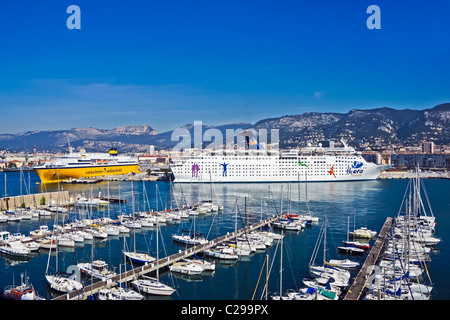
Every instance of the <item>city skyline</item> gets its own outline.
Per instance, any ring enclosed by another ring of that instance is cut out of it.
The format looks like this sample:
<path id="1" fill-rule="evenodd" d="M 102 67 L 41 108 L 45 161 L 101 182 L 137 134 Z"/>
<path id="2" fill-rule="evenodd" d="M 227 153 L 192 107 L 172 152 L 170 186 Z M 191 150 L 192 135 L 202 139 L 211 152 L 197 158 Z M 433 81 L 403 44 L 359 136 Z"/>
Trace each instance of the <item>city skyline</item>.
<path id="1" fill-rule="evenodd" d="M 394 3 L 386 1 L 282 1 L 229 1 L 225 3 L 206 1 L 186 2 L 131 1 L 125 5 L 117 1 L 90 1 L 78 0 L 74 2 L 34 1 L 0 1 L 0 112 L 2 116 L 0 133 L 15 133 L 31 130 L 66 129 L 80 127 L 110 129 L 121 126 L 147 124 L 159 132 L 169 131 L 198 119 L 209 125 L 240 122 L 253 122 L 266 118 L 309 112 L 347 112 L 352 109 L 366 109 L 384 107 L 399 109 L 426 109 L 450 101 L 450 87 L 447 77 L 450 70 L 450 27 L 446 21 L 450 6 L 448 1 L 398 1 Z M 370 5 L 378 5 L 381 11 L 381 29 L 368 29 L 366 23 L 371 14 L 366 12 Z M 80 7 L 81 29 L 68 29 L 66 23 L 72 14 L 66 12 L 70 4 Z"/>

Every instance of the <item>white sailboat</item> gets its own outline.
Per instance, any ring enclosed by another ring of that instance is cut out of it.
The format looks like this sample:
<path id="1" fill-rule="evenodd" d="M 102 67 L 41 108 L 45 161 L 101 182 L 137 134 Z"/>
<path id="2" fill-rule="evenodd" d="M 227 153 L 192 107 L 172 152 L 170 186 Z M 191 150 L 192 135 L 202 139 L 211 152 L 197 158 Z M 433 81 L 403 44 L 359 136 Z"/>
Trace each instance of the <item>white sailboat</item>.
<path id="1" fill-rule="evenodd" d="M 333 284 L 336 286 L 341 286 L 343 287 L 348 285 L 350 278 L 350 273 L 346 270 L 341 269 L 336 267 L 333 267 L 326 262 L 326 239 L 327 217 L 324 217 L 324 224 L 319 234 L 311 259 L 309 263 L 309 273 L 312 278 L 316 278 L 316 281 L 322 282 L 326 283 L 332 277 L 334 280 Z M 315 265 L 314 263 L 320 247 L 320 242 L 323 237 L 323 261 L 322 265 Z"/>
<path id="2" fill-rule="evenodd" d="M 237 260 L 239 257 L 235 249 L 231 247 L 222 245 L 219 245 L 214 247 L 203 250 L 203 254 L 204 254 L 211 257 L 224 260 Z"/>
<path id="3" fill-rule="evenodd" d="M 8 218 L 6 214 L 4 212 L 0 212 L 0 223 L 4 223 L 8 222 Z"/>
<path id="4" fill-rule="evenodd" d="M 136 249 L 136 235 L 133 227 L 133 251 L 123 251 L 124 256 L 131 260 L 132 261 L 137 263 L 144 264 L 150 263 L 156 260 L 155 258 L 144 252 L 137 252 Z M 133 220 L 134 222 L 135 214 L 135 204 L 134 199 L 133 182 L 131 182 L 132 190 L 132 204 Z"/>
<path id="5" fill-rule="evenodd" d="M 142 264 L 150 263 L 156 260 L 155 258 L 146 253 L 133 251 L 128 251 L 130 252 L 124 252 L 124 254 L 126 257 L 134 262 Z"/>
<path id="6" fill-rule="evenodd" d="M 143 276 L 139 279 L 132 281 L 131 285 L 140 292 L 152 295 L 169 296 L 175 292 L 176 290 L 169 286 L 159 281 L 159 267 L 156 270 L 156 279 L 151 277 Z M 158 239 L 159 229 L 159 223 L 157 223 L 156 250 L 157 253 L 156 258 L 156 264 L 159 260 L 159 243 Z"/>
<path id="7" fill-rule="evenodd" d="M 142 300 L 143 296 L 137 292 L 128 288 L 125 288 L 121 286 L 117 286 L 115 287 L 107 288 L 103 289 L 98 292 L 97 297 L 100 300 Z"/>
<path id="8" fill-rule="evenodd" d="M 342 252 L 352 255 L 353 254 L 360 255 L 364 254 L 365 250 L 357 246 L 356 246 L 349 241 L 349 216 L 348 218 L 347 237 L 347 241 L 345 241 L 346 246 L 339 246 L 338 249 Z"/>
<path id="9" fill-rule="evenodd" d="M 299 213 L 298 218 L 304 221 L 308 224 L 315 223 L 319 221 L 319 217 L 315 216 L 312 215 L 309 207 L 308 198 L 308 186 L 307 171 L 305 171 L 305 203 L 307 208 L 307 212 L 308 213 L 304 214 Z M 299 198 L 298 201 L 300 204 L 300 181 L 299 177 L 300 173 L 298 173 L 298 183 L 297 181 L 298 187 L 298 194 Z"/>
<path id="10" fill-rule="evenodd" d="M 382 260 L 377 265 L 381 270 L 375 274 L 375 281 L 364 298 L 368 300 L 377 300 L 381 299 L 390 300 L 430 300 L 433 287 L 429 272 L 426 263 L 430 259 L 429 255 L 430 251 L 428 245 L 424 242 L 414 241 L 414 236 L 422 234 L 426 237 L 433 236 L 435 224 L 430 203 L 429 203 L 425 188 L 420 179 L 419 171 L 417 168 L 416 177 L 410 179 L 398 215 L 395 220 L 389 236 L 387 240 L 388 244 Z M 421 190 L 425 195 L 428 202 L 428 210 L 422 200 Z"/>
<path id="11" fill-rule="evenodd" d="M 182 230 L 182 234 L 174 234 L 173 233 L 172 238 L 174 241 L 188 245 L 199 245 L 206 244 L 208 241 L 204 236 L 202 233 L 197 233 L 196 230 L 196 218 L 194 215 L 193 224 L 193 231 L 188 231 Z"/>
<path id="12" fill-rule="evenodd" d="M 326 263 L 331 266 L 340 268 L 345 269 L 351 269 L 356 268 L 361 264 L 358 262 L 356 262 L 349 259 L 331 259 L 326 262 Z"/>
<path id="13" fill-rule="evenodd" d="M 70 275 L 58 271 L 54 274 L 49 274 L 48 270 L 49 268 L 51 254 L 51 250 L 48 256 L 47 269 L 46 267 L 45 277 L 48 284 L 51 288 L 59 292 L 68 293 L 73 291 L 82 289 L 83 285 L 79 282 L 71 278 Z M 56 270 L 58 270 L 58 249 L 56 249 Z"/>
<path id="14" fill-rule="evenodd" d="M 214 271 L 215 269 L 215 261 L 211 262 L 204 259 L 200 258 L 195 255 L 195 259 L 184 259 L 184 261 L 192 263 L 197 264 L 202 267 L 204 271 Z"/>
<path id="15" fill-rule="evenodd" d="M 208 242 L 201 233 L 196 233 L 188 231 L 183 230 L 181 235 L 174 234 L 172 235 L 172 239 L 177 242 L 189 245 L 200 245 L 204 244 Z"/>
<path id="16" fill-rule="evenodd" d="M 176 290 L 169 286 L 159 281 L 158 276 L 157 279 L 145 276 L 143 276 L 139 279 L 135 280 L 130 283 L 137 291 L 152 295 L 169 296 L 175 292 Z"/>
<path id="17" fill-rule="evenodd" d="M 282 288 L 282 280 L 283 262 L 283 238 L 281 239 L 280 250 L 280 267 L 279 274 L 280 278 L 279 281 L 279 292 L 277 296 L 276 292 L 272 297 L 273 300 L 290 300 L 290 297 L 281 295 L 283 291 Z"/>
<path id="18" fill-rule="evenodd" d="M 362 227 L 360 228 L 355 230 L 348 233 L 354 237 L 359 238 L 371 239 L 375 237 L 377 233 L 378 232 L 367 229 L 367 227 Z"/>
<path id="19" fill-rule="evenodd" d="M 137 292 L 125 286 L 121 281 L 120 278 L 118 282 L 117 280 L 115 285 L 111 287 L 107 287 L 102 289 L 98 292 L 97 297 L 100 300 L 143 300 L 144 296 Z M 122 275 L 121 269 L 121 265 L 119 265 L 119 274 Z M 126 270 L 126 263 L 124 263 L 125 268 Z"/>

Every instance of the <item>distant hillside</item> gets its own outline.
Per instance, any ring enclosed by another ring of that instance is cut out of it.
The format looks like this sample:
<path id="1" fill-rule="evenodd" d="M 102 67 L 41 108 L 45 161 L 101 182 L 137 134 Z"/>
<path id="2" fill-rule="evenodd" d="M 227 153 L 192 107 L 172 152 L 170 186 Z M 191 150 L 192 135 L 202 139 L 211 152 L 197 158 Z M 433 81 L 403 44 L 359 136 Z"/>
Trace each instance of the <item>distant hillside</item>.
<path id="1" fill-rule="evenodd" d="M 89 151 L 107 152 L 113 146 L 119 149 L 119 152 L 143 152 L 147 151 L 149 145 L 154 145 L 156 149 L 169 149 L 174 147 L 180 141 L 171 141 L 173 131 L 159 133 L 148 125 L 139 125 L 137 126 L 120 127 L 110 130 L 90 128 L 77 128 L 66 130 L 32 131 L 23 132 L 18 134 L 0 134 L 0 149 L 6 149 L 12 151 L 21 151 L 25 148 L 29 151 L 33 150 L 34 145 L 40 151 L 44 150 L 53 151 L 67 151 L 68 143 L 75 148 L 81 147 Z M 236 123 L 216 126 L 212 126 L 202 125 L 203 131 L 210 129 L 216 129 L 220 131 L 225 139 L 226 129 L 246 129 L 253 126 L 248 123 Z M 194 127 L 191 123 L 181 127 L 187 130 L 193 138 Z"/>
<path id="2" fill-rule="evenodd" d="M 279 129 L 281 147 L 289 147 L 304 146 L 309 142 L 315 142 L 323 140 L 338 140 L 343 139 L 353 146 L 383 146 L 395 144 L 409 146 L 420 144 L 424 140 L 433 141 L 437 144 L 450 144 L 450 103 L 445 103 L 431 109 L 421 110 L 399 110 L 388 108 L 382 108 L 363 110 L 352 110 L 347 113 L 308 113 L 261 120 L 255 124 L 255 128 Z"/>
<path id="3" fill-rule="evenodd" d="M 147 140 L 158 133 L 148 125 L 136 125 L 138 126 L 120 127 L 110 130 L 91 128 L 77 128 L 66 130 L 32 131 L 23 132 L 15 135 L 7 134 L 0 135 L 0 149 L 7 149 L 13 151 L 23 150 L 25 146 L 27 150 L 32 150 L 35 145 L 38 150 L 47 150 L 51 151 L 60 150 L 67 148 L 69 141 L 72 147 L 82 146 L 89 150 L 91 146 L 95 149 L 97 146 L 104 145 L 101 149 L 103 152 L 107 150 L 116 143 L 121 144 L 133 143 L 134 144 L 145 144 Z"/>
<path id="4" fill-rule="evenodd" d="M 211 128 L 218 129 L 225 136 L 226 129 L 246 129 L 250 128 L 259 129 L 279 129 L 280 148 L 304 146 L 309 142 L 315 143 L 324 140 L 345 140 L 351 145 L 358 148 L 370 147 L 375 148 L 391 145 L 415 146 L 425 140 L 434 141 L 437 145 L 450 144 L 450 103 L 445 103 L 430 109 L 421 110 L 382 108 L 362 110 L 357 109 L 344 113 L 325 113 L 311 112 L 295 115 L 289 115 L 261 120 L 254 124 L 246 123 L 227 124 L 216 126 L 203 126 L 203 131 Z M 38 150 L 59 151 L 67 150 L 68 141 L 74 147 L 82 147 L 89 151 L 106 151 L 113 146 L 117 147 L 121 152 L 146 152 L 148 145 L 154 145 L 156 149 L 169 149 L 176 145 L 179 141 L 171 141 L 172 131 L 159 133 L 148 125 L 138 125 L 132 126 L 120 127 L 110 130 L 91 128 L 77 128 L 66 130 L 30 131 L 17 134 L 0 134 L 0 149 L 7 149 L 13 151 L 21 151 L 25 148 L 30 151 L 36 146 Z M 182 127 L 190 132 L 193 138 L 193 124 L 188 124 Z"/>

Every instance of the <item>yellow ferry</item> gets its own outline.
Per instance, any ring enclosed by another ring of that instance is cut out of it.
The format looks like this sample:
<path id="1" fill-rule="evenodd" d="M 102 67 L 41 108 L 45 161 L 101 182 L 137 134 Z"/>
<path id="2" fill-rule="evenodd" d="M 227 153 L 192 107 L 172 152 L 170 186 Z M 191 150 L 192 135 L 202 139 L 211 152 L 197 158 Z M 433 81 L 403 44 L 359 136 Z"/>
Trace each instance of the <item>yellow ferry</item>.
<path id="1" fill-rule="evenodd" d="M 122 155 L 118 155 L 117 149 L 113 148 L 107 153 L 95 153 L 73 152 L 73 148 L 69 147 L 69 154 L 61 155 L 42 165 L 34 167 L 34 171 L 38 174 L 42 183 L 51 183 L 71 179 L 79 179 L 115 175 L 122 175 L 138 173 L 138 159 L 134 157 Z"/>

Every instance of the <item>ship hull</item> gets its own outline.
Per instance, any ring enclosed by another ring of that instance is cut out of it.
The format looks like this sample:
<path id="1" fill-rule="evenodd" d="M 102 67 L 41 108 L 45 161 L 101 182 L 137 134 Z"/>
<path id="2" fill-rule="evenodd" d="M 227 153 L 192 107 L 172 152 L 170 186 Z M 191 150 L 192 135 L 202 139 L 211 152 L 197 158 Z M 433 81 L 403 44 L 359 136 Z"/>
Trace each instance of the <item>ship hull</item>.
<path id="1" fill-rule="evenodd" d="M 381 171 L 386 169 L 390 166 L 366 163 L 360 156 L 338 157 L 333 156 L 311 157 L 299 157 L 281 158 L 274 156 L 263 157 L 251 156 L 247 158 L 236 159 L 236 157 L 197 157 L 181 161 L 175 161 L 171 167 L 176 182 L 184 183 L 207 182 L 230 183 L 275 182 L 323 182 L 346 181 L 376 180 Z M 222 166 L 226 163 L 226 169 Z"/>
<path id="2" fill-rule="evenodd" d="M 90 178 L 114 175 L 124 175 L 139 172 L 137 163 L 130 165 L 124 165 L 102 166 L 91 166 L 71 168 L 35 168 L 34 170 L 38 175 L 42 183 L 54 183 L 60 181 L 72 179 L 79 179 Z"/>

